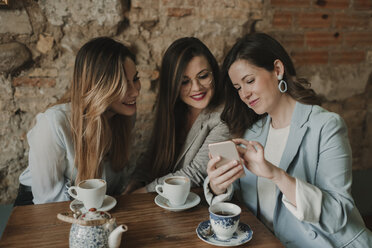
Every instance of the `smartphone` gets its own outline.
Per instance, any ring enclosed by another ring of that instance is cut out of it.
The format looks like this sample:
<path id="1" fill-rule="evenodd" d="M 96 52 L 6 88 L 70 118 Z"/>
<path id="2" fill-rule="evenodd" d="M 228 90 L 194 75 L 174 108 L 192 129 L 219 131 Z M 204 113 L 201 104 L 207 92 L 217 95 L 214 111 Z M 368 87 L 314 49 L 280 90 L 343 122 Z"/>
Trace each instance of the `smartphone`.
<path id="1" fill-rule="evenodd" d="M 221 142 L 209 144 L 209 151 L 213 158 L 219 156 L 221 157 L 221 160 L 216 164 L 216 168 L 224 164 L 226 164 L 233 160 L 240 161 L 239 153 L 238 152 L 235 143 L 231 141 L 223 141 L 225 142 Z"/>

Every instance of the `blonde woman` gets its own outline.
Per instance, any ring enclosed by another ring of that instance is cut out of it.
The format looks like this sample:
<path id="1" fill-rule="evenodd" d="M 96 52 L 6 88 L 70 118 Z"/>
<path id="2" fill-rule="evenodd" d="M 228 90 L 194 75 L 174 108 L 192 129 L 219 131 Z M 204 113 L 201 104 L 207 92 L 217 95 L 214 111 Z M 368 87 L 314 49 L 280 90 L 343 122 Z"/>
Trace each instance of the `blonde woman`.
<path id="1" fill-rule="evenodd" d="M 128 158 L 130 139 L 134 116 L 136 112 L 136 100 L 141 87 L 135 63 L 135 57 L 126 46 L 108 37 L 101 37 L 92 40 L 85 44 L 79 51 L 76 57 L 72 83 L 70 91 L 58 103 L 36 117 L 36 124 L 28 133 L 27 137 L 30 148 L 29 155 L 29 165 L 20 177 L 20 186 L 15 205 L 38 204 L 70 200 L 67 190 L 69 186 L 90 178 L 104 178 L 107 182 L 107 194 L 118 194 L 122 189 L 123 179 L 123 169 Z"/>

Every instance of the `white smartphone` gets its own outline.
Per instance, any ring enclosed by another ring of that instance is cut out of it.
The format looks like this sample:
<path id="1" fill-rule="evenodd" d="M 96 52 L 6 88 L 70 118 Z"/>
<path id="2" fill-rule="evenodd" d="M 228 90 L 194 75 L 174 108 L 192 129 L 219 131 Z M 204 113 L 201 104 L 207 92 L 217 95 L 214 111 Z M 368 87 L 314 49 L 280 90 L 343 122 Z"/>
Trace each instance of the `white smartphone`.
<path id="1" fill-rule="evenodd" d="M 221 142 L 209 144 L 209 151 L 213 158 L 219 156 L 221 157 L 221 160 L 216 164 L 216 168 L 224 164 L 226 164 L 233 160 L 240 161 L 239 153 L 238 152 L 235 143 L 231 141 L 223 141 L 225 142 Z"/>

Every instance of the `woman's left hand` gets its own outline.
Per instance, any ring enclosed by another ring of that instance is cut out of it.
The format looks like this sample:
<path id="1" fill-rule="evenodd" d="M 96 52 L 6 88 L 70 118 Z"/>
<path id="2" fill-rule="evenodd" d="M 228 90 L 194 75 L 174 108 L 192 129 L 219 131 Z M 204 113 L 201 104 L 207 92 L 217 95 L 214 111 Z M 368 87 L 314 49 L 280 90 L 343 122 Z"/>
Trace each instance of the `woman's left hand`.
<path id="1" fill-rule="evenodd" d="M 278 168 L 269 162 L 265 160 L 264 155 L 264 149 L 260 143 L 255 141 L 249 141 L 242 139 L 233 139 L 233 141 L 237 146 L 238 151 L 240 156 L 244 161 L 244 163 L 247 169 L 257 176 L 266 178 L 271 179 L 274 177 L 275 173 Z M 243 144 L 246 148 L 238 145 Z"/>

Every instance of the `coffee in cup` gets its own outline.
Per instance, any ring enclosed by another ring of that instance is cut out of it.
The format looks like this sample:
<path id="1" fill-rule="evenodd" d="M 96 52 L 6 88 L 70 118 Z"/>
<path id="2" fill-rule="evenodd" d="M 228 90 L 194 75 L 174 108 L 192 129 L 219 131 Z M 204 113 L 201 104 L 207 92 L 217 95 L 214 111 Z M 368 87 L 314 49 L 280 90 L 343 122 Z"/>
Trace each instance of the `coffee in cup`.
<path id="1" fill-rule="evenodd" d="M 238 227 L 240 218 L 241 208 L 238 206 L 232 203 L 223 202 L 219 202 L 209 207 L 210 219 L 211 227 L 213 232 L 214 232 L 218 239 L 223 240 L 227 240 L 231 238 Z"/>
<path id="2" fill-rule="evenodd" d="M 101 207 L 106 194 L 106 187 L 107 189 L 106 181 L 102 179 L 88 179 L 80 182 L 77 186 L 73 186 L 69 187 L 68 191 L 69 195 L 78 200 L 82 202 L 83 202 L 85 209 L 88 210 L 92 208 L 98 209 Z"/>
<path id="3" fill-rule="evenodd" d="M 180 206 L 184 205 L 188 196 L 190 192 L 190 180 L 188 177 L 180 176 L 173 176 L 165 179 L 163 185 L 157 185 L 155 189 L 158 194 L 162 196 L 168 200 L 171 206 Z"/>

